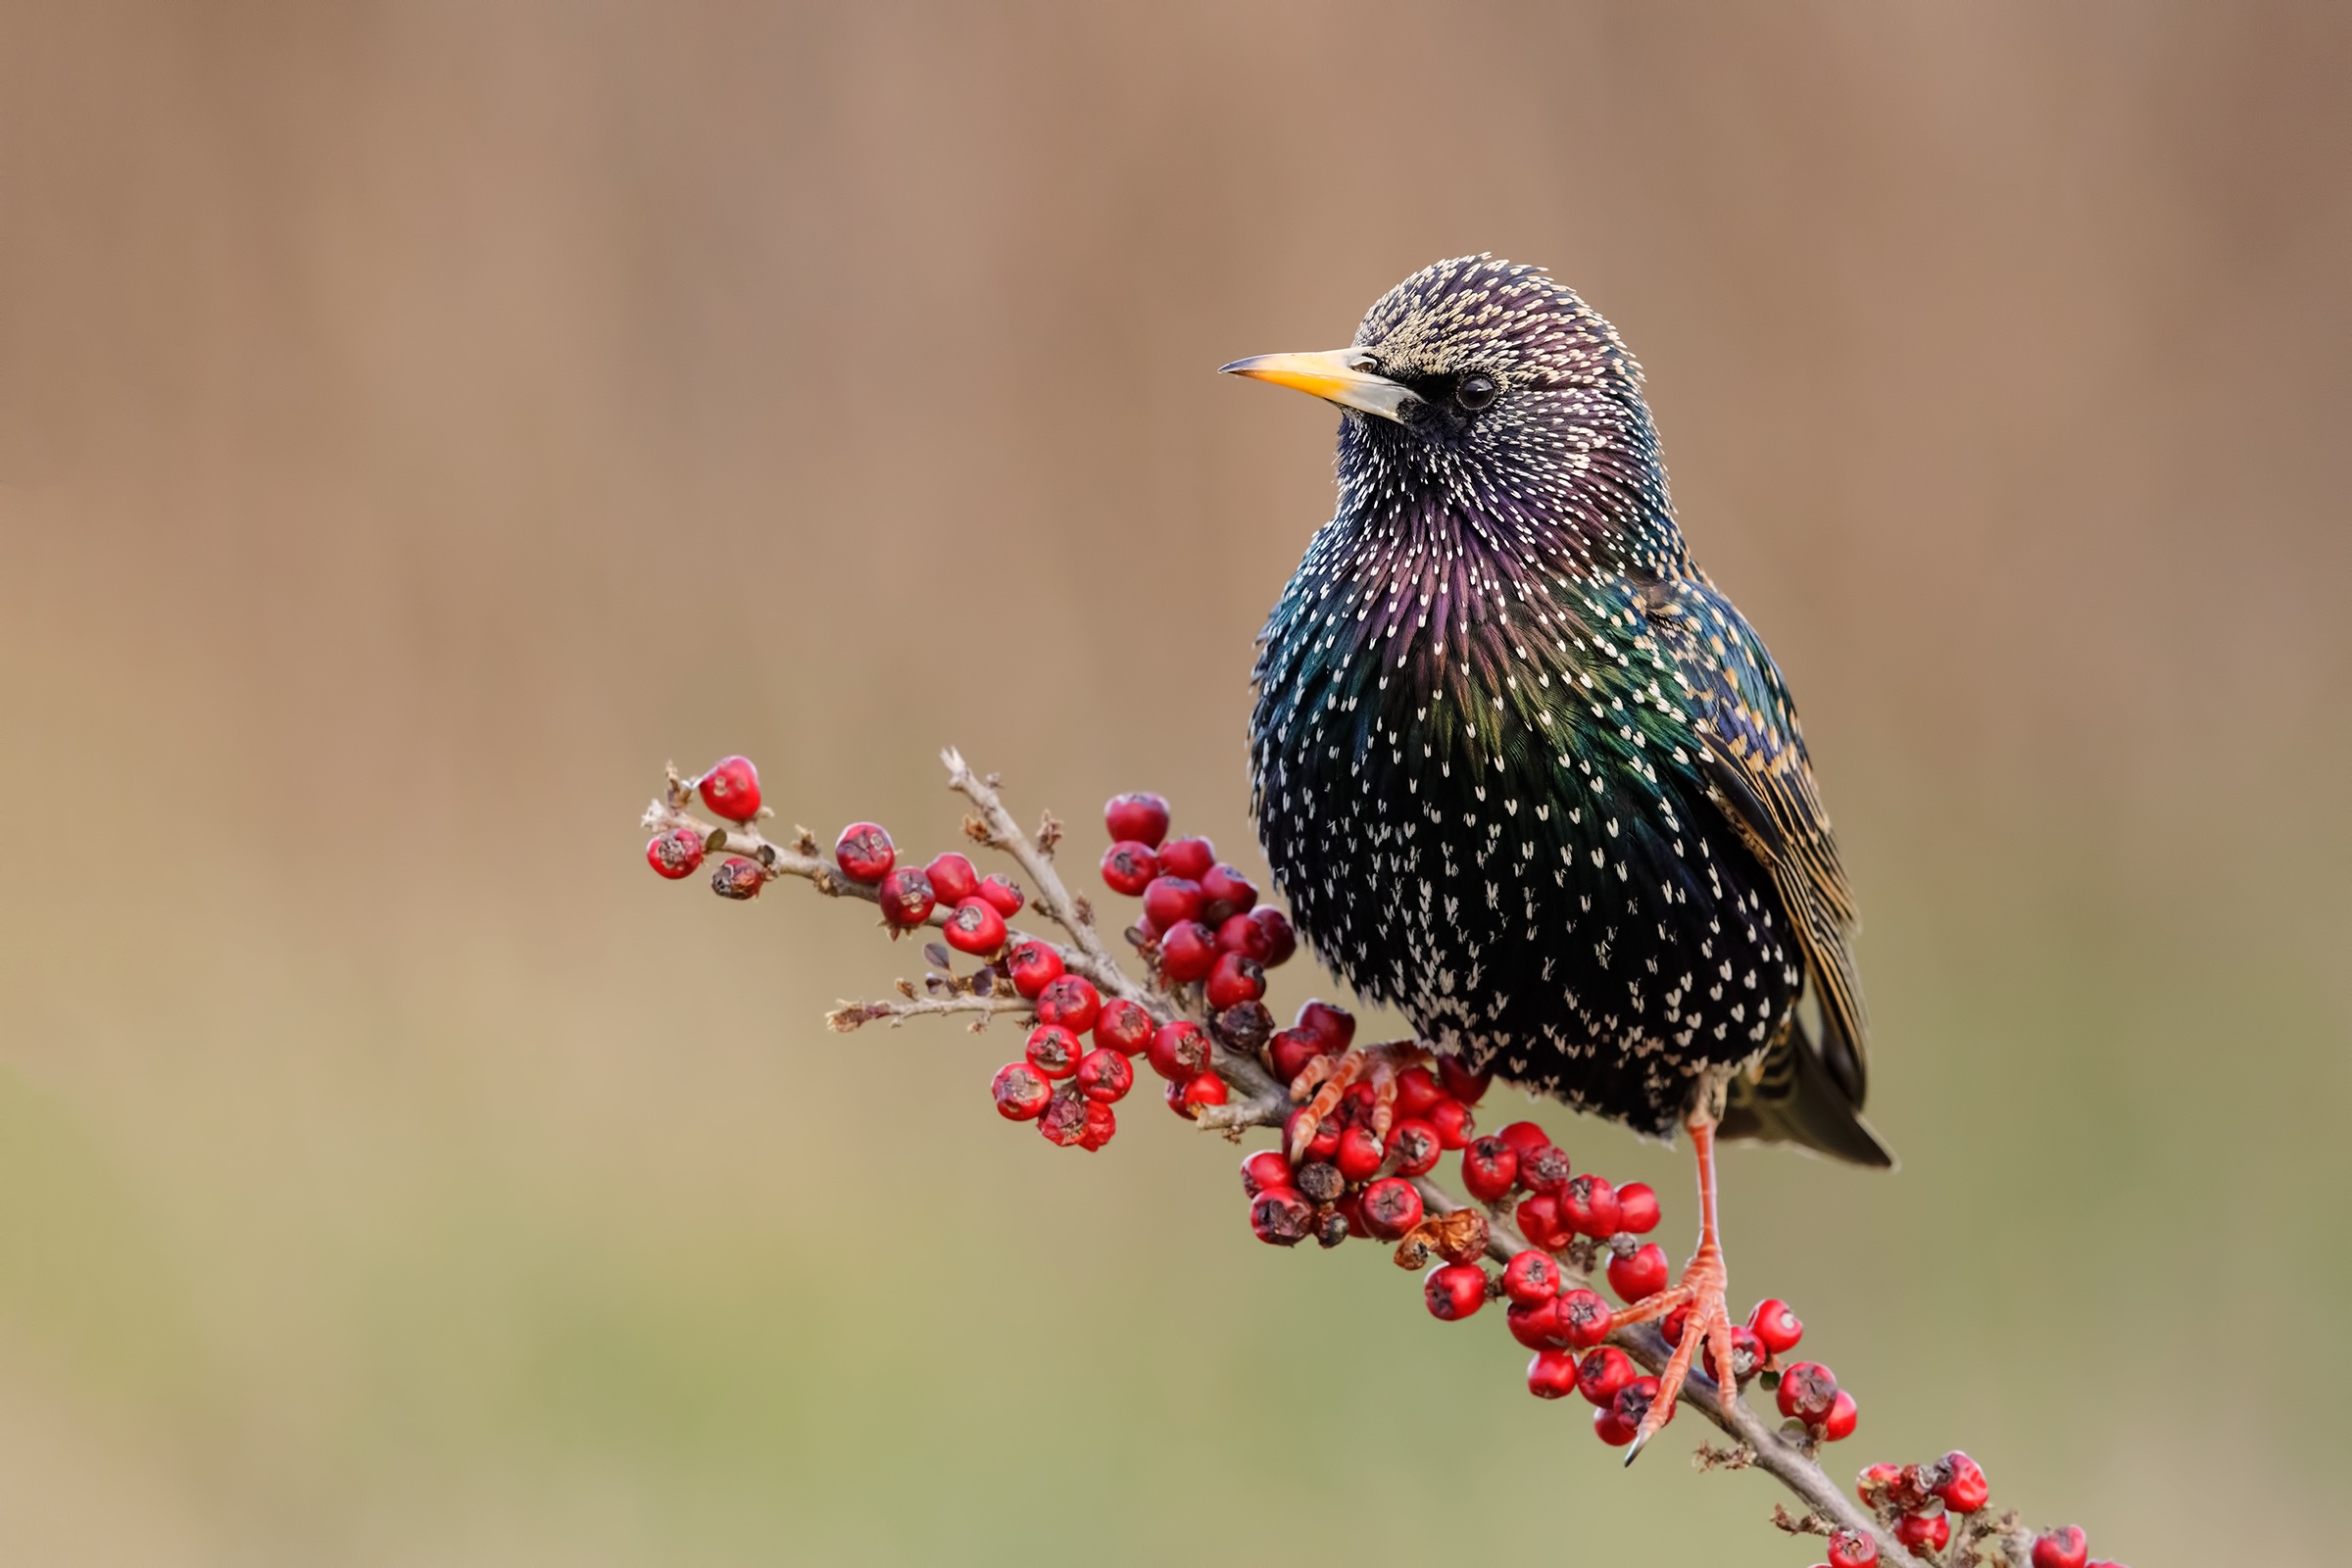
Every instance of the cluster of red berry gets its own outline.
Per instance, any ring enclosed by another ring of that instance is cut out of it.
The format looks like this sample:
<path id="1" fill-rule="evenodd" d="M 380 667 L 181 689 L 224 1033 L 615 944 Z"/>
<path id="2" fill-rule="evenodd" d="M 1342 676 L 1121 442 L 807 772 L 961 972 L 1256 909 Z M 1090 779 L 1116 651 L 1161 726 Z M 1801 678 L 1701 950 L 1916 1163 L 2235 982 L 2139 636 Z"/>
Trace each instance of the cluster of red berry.
<path id="1" fill-rule="evenodd" d="M 1218 861 L 1213 844 L 1206 837 L 1167 837 L 1171 819 L 1167 801 L 1152 793 L 1129 793 L 1112 798 L 1104 807 L 1105 825 L 1112 842 L 1100 862 L 1102 881 L 1112 892 L 1142 899 L 1142 916 L 1127 933 L 1159 980 L 1172 988 L 1199 983 L 1215 1033 L 1235 1048 L 1253 1052 L 1271 1033 L 1271 1021 L 1260 1002 L 1266 987 L 1265 970 L 1288 961 L 1298 949 L 1295 930 L 1281 910 L 1260 904 L 1257 888 L 1232 864 Z"/>
<path id="2" fill-rule="evenodd" d="M 1970 1520 L 1983 1513 L 1989 1503 L 1989 1486 L 1983 1468 L 1965 1452 L 1954 1450 L 1928 1464 L 1872 1464 L 1861 1473 L 1856 1488 L 1859 1498 L 1890 1526 L 1897 1541 L 1920 1557 L 1942 1553 L 1953 1540 L 1953 1515 Z M 2031 1544 L 2031 1568 L 2120 1568 L 2124 1565 L 2089 1560 L 2085 1534 L 2078 1527 L 2070 1526 L 2039 1533 Z M 1879 1560 L 1876 1546 L 1863 1538 L 1834 1537 L 1829 1562 L 1824 1568 L 1867 1568 Z"/>

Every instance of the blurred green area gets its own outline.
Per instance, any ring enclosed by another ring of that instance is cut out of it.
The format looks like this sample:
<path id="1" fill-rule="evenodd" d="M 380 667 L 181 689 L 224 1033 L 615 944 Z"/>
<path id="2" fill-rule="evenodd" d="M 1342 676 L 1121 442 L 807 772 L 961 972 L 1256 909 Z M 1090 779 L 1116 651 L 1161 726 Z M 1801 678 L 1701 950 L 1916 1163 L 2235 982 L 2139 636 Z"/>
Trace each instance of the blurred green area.
<path id="1" fill-rule="evenodd" d="M 1135 1100 L 1125 1137 L 1088 1160 L 998 1122 L 982 1091 L 1011 1035 L 821 1031 L 822 1010 L 907 968 L 851 910 L 785 890 L 743 909 L 647 875 L 632 824 L 663 762 L 749 752 L 788 822 L 879 816 L 918 853 L 955 835 L 933 754 L 953 741 L 1093 850 L 1093 802 L 1154 786 L 1230 852 L 1248 850 L 1242 737 L 1252 633 L 1328 502 L 1329 417 L 1208 373 L 1240 353 L 1337 345 L 1382 287 L 1434 257 L 1487 248 L 1551 266 L 1618 322 L 1646 363 L 1690 537 L 1788 667 L 1866 911 L 1878 1120 L 1906 1160 L 1889 1179 L 1756 1150 L 1726 1161 L 1735 1294 L 1789 1296 L 1864 1409 L 1838 1468 L 1968 1446 L 2031 1520 L 2077 1519 L 2135 1565 L 2335 1561 L 2352 1156 L 2336 1124 L 2352 1073 L 2347 477 L 2343 15 L 2310 7 L 1388 7 L 146 6 L 12 7 L 0 130 L 0 760 L 18 842 L 0 914 L 0 1556 L 53 1564 L 1409 1563 L 1527 1540 L 1543 1551 L 1801 1565 L 1754 1477 L 1692 1477 L 1668 1450 L 1622 1473 L 1570 1410 L 1527 1399 L 1499 1323 L 1442 1327 L 1375 1250 L 1278 1255 L 1248 1239 L 1229 1152 Z M 1660 1185 L 1675 1247 L 1690 1222 L 1680 1156 L 1546 1112 L 1580 1164 Z"/>

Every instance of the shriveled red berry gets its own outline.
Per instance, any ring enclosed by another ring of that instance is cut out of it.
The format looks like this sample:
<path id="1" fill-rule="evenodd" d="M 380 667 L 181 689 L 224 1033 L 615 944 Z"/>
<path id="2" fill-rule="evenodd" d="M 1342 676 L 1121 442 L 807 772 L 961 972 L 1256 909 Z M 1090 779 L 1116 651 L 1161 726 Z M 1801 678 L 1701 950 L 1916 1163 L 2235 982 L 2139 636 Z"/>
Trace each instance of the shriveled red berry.
<path id="1" fill-rule="evenodd" d="M 1302 1106 L 1290 1113 L 1284 1126 L 1283 1150 L 1295 1165 L 1315 1161 L 1328 1161 L 1336 1152 L 1344 1128 L 1331 1118 L 1326 1118 L 1318 1124 L 1313 1138 L 1303 1149 L 1298 1146 L 1297 1136 L 1306 1108 Z"/>
<path id="2" fill-rule="evenodd" d="M 1557 1298 L 1528 1303 L 1513 1302 L 1506 1307 L 1506 1325 L 1513 1338 L 1522 1346 L 1530 1349 L 1568 1348 L 1569 1341 L 1560 1323 Z"/>
<path id="3" fill-rule="evenodd" d="M 1784 1354 L 1795 1348 L 1803 1336 L 1803 1324 L 1788 1303 L 1777 1298 L 1765 1298 L 1757 1303 L 1748 1316 L 1747 1325 L 1774 1354 Z"/>
<path id="4" fill-rule="evenodd" d="M 1619 1231 L 1621 1214 L 1614 1186 L 1603 1178 L 1585 1172 L 1569 1179 L 1560 1193 L 1560 1207 L 1563 1221 L 1580 1234 L 1604 1240 Z"/>
<path id="5" fill-rule="evenodd" d="M 1518 1160 L 1515 1151 L 1499 1137 L 1488 1136 L 1474 1140 L 1463 1150 L 1461 1165 L 1462 1180 L 1470 1195 L 1481 1201 L 1493 1203 L 1509 1194 L 1516 1184 Z"/>
<path id="6" fill-rule="evenodd" d="M 1566 1153 L 1554 1145 L 1547 1142 L 1539 1146 L 1519 1148 L 1518 1182 L 1531 1191 L 1561 1198 L 1572 1180 L 1571 1164 Z M 1569 1211 L 1564 1200 L 1562 1210 L 1564 1215 Z"/>
<path id="7" fill-rule="evenodd" d="M 1139 1004 L 1121 998 L 1107 1000 L 1101 1004 L 1094 1029 L 1094 1037 L 1098 1045 L 1131 1056 L 1147 1049 L 1155 1031 L 1154 1023 L 1149 1011 Z"/>
<path id="8" fill-rule="evenodd" d="M 1776 1396 L 1778 1407 L 1784 1416 L 1813 1425 L 1822 1422 L 1829 1414 L 1838 1391 L 1835 1377 L 1827 1367 L 1815 1362 L 1797 1362 L 1782 1371 Z"/>
<path id="9" fill-rule="evenodd" d="M 1233 915 L 1246 913 L 1257 906 L 1258 895 L 1256 887 L 1235 867 L 1227 863 L 1216 863 L 1199 879 L 1204 903 L 1201 918 L 1214 926 Z"/>
<path id="10" fill-rule="evenodd" d="M 1162 874 L 1148 881 L 1142 895 L 1145 914 L 1154 927 L 1164 933 L 1185 922 L 1200 920 L 1204 904 L 1199 883 L 1188 879 Z"/>
<path id="11" fill-rule="evenodd" d="M 1658 1379 L 1651 1376 L 1641 1376 L 1620 1390 L 1615 1396 L 1611 1407 L 1621 1428 L 1627 1432 L 1627 1443 L 1637 1433 L 1642 1421 L 1657 1401 L 1661 1387 Z M 1671 1423 L 1675 1410 L 1669 1405 L 1664 1420 Z"/>
<path id="12" fill-rule="evenodd" d="M 1148 1059 L 1153 1070 L 1162 1077 L 1175 1082 L 1187 1082 L 1208 1067 L 1211 1054 L 1210 1039 L 1199 1026 L 1187 1020 L 1179 1020 L 1161 1026 L 1153 1035 L 1148 1047 Z"/>
<path id="13" fill-rule="evenodd" d="M 1447 1093 L 1466 1106 L 1475 1105 L 1486 1092 L 1492 1082 L 1492 1074 L 1487 1072 L 1472 1072 L 1453 1056 L 1441 1054 L 1438 1059 L 1441 1083 Z"/>
<path id="14" fill-rule="evenodd" d="M 1018 1121 L 1035 1119 L 1046 1107 L 1053 1094 L 1050 1082 L 1027 1061 L 1006 1064 L 999 1069 L 992 1083 L 992 1092 L 999 1113 L 1007 1119 Z"/>
<path id="15" fill-rule="evenodd" d="M 837 841 L 835 858 L 844 874 L 855 882 L 867 885 L 878 884 L 895 865 L 895 849 L 887 832 L 876 824 L 860 822 L 845 827 Z"/>
<path id="16" fill-rule="evenodd" d="M 1443 1151 L 1442 1144 L 1434 1127 L 1419 1118 L 1405 1117 L 1393 1122 L 1388 1147 L 1398 1175 L 1412 1177 L 1423 1175 L 1435 1167 Z"/>
<path id="17" fill-rule="evenodd" d="M 1113 840 L 1135 841 L 1149 847 L 1157 847 L 1165 837 L 1170 819 L 1169 806 L 1164 798 L 1149 792 L 1133 792 L 1114 796 L 1104 806 L 1104 822 L 1109 835 Z"/>
<path id="18" fill-rule="evenodd" d="M 1041 1023 L 1032 1029 L 1026 1043 L 1025 1054 L 1028 1063 L 1046 1078 L 1056 1080 L 1072 1077 L 1086 1049 L 1074 1032 L 1058 1024 Z"/>
<path id="19" fill-rule="evenodd" d="M 1424 1211 L 1422 1197 L 1410 1182 L 1396 1177 L 1389 1177 L 1371 1183 L 1363 1192 L 1358 1210 L 1366 1228 L 1374 1237 L 1392 1241 L 1400 1238 L 1421 1221 Z"/>
<path id="20" fill-rule="evenodd" d="M 1293 1082 L 1311 1060 L 1324 1054 L 1318 1041 L 1295 1028 L 1278 1031 L 1271 1039 L 1269 1048 L 1273 1072 L 1279 1082 L 1286 1084 Z"/>
<path id="21" fill-rule="evenodd" d="M 1540 1349 L 1530 1361 L 1527 1374 L 1528 1387 L 1532 1395 L 1544 1398 L 1561 1398 L 1577 1392 L 1577 1359 L 1571 1352 L 1560 1349 Z"/>
<path id="22" fill-rule="evenodd" d="M 1395 1104 L 1397 1116 L 1421 1117 L 1444 1097 L 1430 1068 L 1416 1065 L 1405 1069 L 1396 1076 L 1396 1095 Z"/>
<path id="23" fill-rule="evenodd" d="M 2080 1527 L 2072 1525 L 2041 1533 L 2034 1542 L 2031 1554 L 2032 1568 L 2086 1568 L 2088 1560 L 2086 1536 Z"/>
<path id="24" fill-rule="evenodd" d="M 1869 1535 L 1846 1529 L 1833 1531 L 1830 1539 L 1829 1561 L 1823 1568 L 1875 1568 L 1881 1559 L 1876 1540 Z"/>
<path id="25" fill-rule="evenodd" d="M 698 790 L 707 807 L 717 815 L 738 823 L 747 822 L 758 816 L 762 801 L 756 766 L 742 756 L 731 756 L 714 764 L 699 781 Z"/>
<path id="26" fill-rule="evenodd" d="M 1116 1118 L 1111 1104 L 1098 1100 L 1089 1100 L 1086 1104 L 1083 1127 L 1077 1146 L 1089 1152 L 1098 1151 L 1111 1140 L 1116 1130 Z"/>
<path id="27" fill-rule="evenodd" d="M 1352 1183 L 1366 1181 L 1379 1170 L 1387 1157 L 1383 1140 L 1368 1123 L 1358 1122 L 1344 1132 L 1334 1159 L 1344 1177 Z"/>
<path id="28" fill-rule="evenodd" d="M 1546 1252 L 1531 1249 L 1516 1253 L 1505 1267 L 1501 1279 L 1505 1294 L 1516 1303 L 1533 1304 L 1552 1299 L 1560 1294 L 1563 1277 L 1557 1262 Z"/>
<path id="29" fill-rule="evenodd" d="M 647 862 L 664 879 L 677 880 L 692 874 L 703 862 L 705 853 L 703 837 L 692 829 L 676 828 L 657 836 L 649 842 L 646 852 Z"/>
<path id="30" fill-rule="evenodd" d="M 997 910 L 1004 918 L 1008 919 L 1017 914 L 1025 905 L 1025 896 L 1018 886 L 1001 875 L 992 874 L 981 879 L 977 896 Z"/>
<path id="31" fill-rule="evenodd" d="M 1828 1415 L 1817 1426 L 1823 1440 L 1829 1442 L 1839 1442 L 1852 1435 L 1858 1424 L 1858 1406 L 1849 1392 L 1840 1388 Z"/>
<path id="32" fill-rule="evenodd" d="M 1579 1288 L 1564 1292 L 1558 1298 L 1558 1311 L 1563 1329 L 1572 1345 L 1579 1348 L 1586 1348 L 1599 1344 L 1608 1335 L 1612 1320 L 1612 1310 L 1596 1293 Z"/>
<path id="33" fill-rule="evenodd" d="M 1267 1188 L 1252 1198 L 1250 1212 L 1251 1229 L 1262 1242 L 1279 1246 L 1293 1246 L 1309 1234 L 1314 1223 L 1314 1210 L 1296 1190 L 1288 1188 Z"/>
<path id="34" fill-rule="evenodd" d="M 1613 1397 L 1610 1405 L 1594 1410 L 1594 1433 L 1601 1441 L 1612 1446 L 1625 1446 L 1631 1444 L 1638 1434 L 1638 1427 L 1625 1424 L 1618 1415 Z"/>
<path id="35" fill-rule="evenodd" d="M 1477 1264 L 1445 1264 L 1431 1269 L 1425 1277 L 1425 1299 L 1431 1314 L 1446 1322 L 1463 1319 L 1477 1312 L 1486 1299 L 1487 1275 Z"/>
<path id="36" fill-rule="evenodd" d="M 1590 1350 L 1579 1366 L 1578 1387 L 1581 1394 L 1592 1405 L 1605 1408 L 1612 1403 L 1618 1392 L 1632 1383 L 1641 1375 L 1637 1366 L 1623 1350 L 1611 1346 L 1602 1346 Z"/>
<path id="37" fill-rule="evenodd" d="M 1265 983 L 1262 965 L 1239 953 L 1228 952 L 1219 955 L 1206 979 L 1205 996 L 1210 1006 L 1218 1011 L 1259 999 L 1264 995 Z"/>
<path id="38" fill-rule="evenodd" d="M 1132 1066 L 1125 1054 L 1108 1048 L 1099 1048 L 1081 1056 L 1076 1067 L 1076 1081 L 1082 1094 L 1089 1100 L 1109 1103 L 1122 1099 L 1132 1088 L 1134 1076 Z"/>
<path id="39" fill-rule="evenodd" d="M 1119 842 L 1111 845 L 1101 861 L 1101 873 L 1105 884 L 1114 892 L 1131 897 L 1140 896 L 1159 873 L 1158 858 L 1150 847 L 1139 842 Z"/>
<path id="40" fill-rule="evenodd" d="M 1186 1115 L 1190 1116 L 1202 1107 L 1227 1104 L 1230 1090 L 1221 1076 L 1211 1071 L 1198 1074 L 1184 1086 L 1182 1098 Z"/>
<path id="41" fill-rule="evenodd" d="M 711 889 L 721 897 L 740 901 L 755 898 L 765 882 L 767 873 L 759 862 L 740 857 L 730 857 L 715 869 L 711 878 Z"/>
<path id="42" fill-rule="evenodd" d="M 1942 1500 L 1950 1510 L 1960 1513 L 1974 1513 L 1985 1506 L 1989 1496 L 1988 1483 L 1982 1468 L 1963 1450 L 1951 1450 L 1930 1468 L 1927 1478 L 1930 1490 Z"/>
<path id="43" fill-rule="evenodd" d="M 1095 986 L 1082 976 L 1065 974 L 1047 986 L 1037 999 L 1036 1014 L 1041 1022 L 1059 1025 L 1075 1034 L 1083 1034 L 1093 1028 L 1100 1014 L 1101 997 Z"/>
<path id="44" fill-rule="evenodd" d="M 1164 840 L 1155 846 L 1164 873 L 1198 882 L 1216 865 L 1216 857 L 1213 844 L 1205 838 L 1189 837 Z"/>
<path id="45" fill-rule="evenodd" d="M 1646 1183 L 1627 1183 L 1617 1189 L 1620 1210 L 1620 1226 L 1622 1231 L 1637 1235 L 1646 1234 L 1658 1225 L 1660 1218 L 1660 1206 L 1654 1190 Z"/>
<path id="46" fill-rule="evenodd" d="M 1920 1467 L 1876 1462 L 1864 1468 L 1857 1480 L 1856 1493 L 1869 1507 L 1898 1512 L 1919 1512 L 1930 1508 L 1934 1500 L 1922 1483 Z"/>
<path id="47" fill-rule="evenodd" d="M 1260 960 L 1269 967 L 1279 966 L 1287 962 L 1298 952 L 1298 938 L 1293 924 L 1283 912 L 1270 906 L 1261 905 L 1250 912 L 1249 917 L 1259 928 L 1265 951 Z"/>
<path id="48" fill-rule="evenodd" d="M 1325 1054 L 1336 1054 L 1343 1053 L 1352 1045 L 1356 1024 L 1353 1014 L 1346 1007 L 1319 1000 L 1311 1000 L 1300 1006 L 1293 1028 L 1317 1042 Z"/>
<path id="49" fill-rule="evenodd" d="M 1443 1149 L 1449 1151 L 1462 1150 L 1475 1135 L 1475 1124 L 1468 1107 L 1457 1100 L 1446 1099 L 1432 1106 L 1424 1119 L 1437 1131 Z"/>
<path id="50" fill-rule="evenodd" d="M 1007 934 L 1004 916 L 984 900 L 974 897 L 957 904 L 943 925 L 943 933 L 950 946 L 969 955 L 985 956 L 996 953 L 1004 943 Z"/>
<path id="51" fill-rule="evenodd" d="M 1494 1135 L 1511 1148 L 1515 1153 L 1523 1154 L 1550 1145 L 1551 1141 L 1544 1129 L 1533 1121 L 1521 1120 L 1507 1124 Z"/>
<path id="52" fill-rule="evenodd" d="M 924 873 L 929 880 L 940 903 L 951 907 L 968 898 L 980 896 L 980 877 L 969 858 L 957 852 L 945 852 L 933 858 L 924 868 Z"/>
<path id="53" fill-rule="evenodd" d="M 1170 982 L 1184 983 L 1202 979 L 1209 974 L 1219 956 L 1212 933 L 1200 922 L 1188 920 L 1166 930 L 1160 945 L 1160 968 Z"/>
<path id="54" fill-rule="evenodd" d="M 1520 1232 L 1532 1246 L 1550 1251 L 1562 1250 L 1574 1241 L 1574 1232 L 1561 1218 L 1557 1200 L 1549 1195 L 1535 1195 L 1521 1201 L 1514 1210 L 1514 1219 Z"/>
<path id="55" fill-rule="evenodd" d="M 1073 1093 L 1061 1092 L 1055 1094 L 1037 1120 L 1041 1135 L 1054 1144 L 1065 1148 L 1078 1146 L 1086 1135 L 1091 1102 Z"/>
<path id="56" fill-rule="evenodd" d="M 1902 1516 L 1895 1524 L 1894 1533 L 1897 1541 L 1914 1551 L 1940 1553 L 1948 1544 L 1950 1536 L 1949 1515 L 1939 1511 L 1930 1514 L 1913 1513 Z"/>
<path id="57" fill-rule="evenodd" d="M 1612 1290 L 1628 1304 L 1638 1302 L 1666 1289 L 1670 1279 L 1670 1267 L 1665 1251 L 1655 1244 L 1644 1244 L 1630 1255 L 1612 1258 L 1607 1267 L 1607 1277 Z"/>
<path id="58" fill-rule="evenodd" d="M 1016 945 L 1007 956 L 1006 963 L 1015 992 L 1024 999 L 1035 1001 L 1050 984 L 1064 973 L 1063 961 L 1055 948 L 1042 941 L 1030 940 Z"/>
<path id="59" fill-rule="evenodd" d="M 934 892 L 925 872 L 911 867 L 903 867 L 894 870 L 883 879 L 878 890 L 877 900 L 885 919 L 895 928 L 903 930 L 922 925 L 929 917 L 935 906 Z"/>

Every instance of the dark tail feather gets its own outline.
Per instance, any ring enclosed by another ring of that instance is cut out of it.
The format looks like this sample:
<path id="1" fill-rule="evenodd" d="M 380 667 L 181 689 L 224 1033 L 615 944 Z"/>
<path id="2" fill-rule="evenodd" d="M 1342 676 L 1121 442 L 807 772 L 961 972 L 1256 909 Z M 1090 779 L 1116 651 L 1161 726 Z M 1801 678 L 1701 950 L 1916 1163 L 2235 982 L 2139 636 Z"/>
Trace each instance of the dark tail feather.
<path id="1" fill-rule="evenodd" d="M 1733 1081 L 1719 1131 L 1725 1137 L 1775 1143 L 1794 1143 L 1839 1159 L 1870 1167 L 1892 1168 L 1897 1160 L 1861 1116 L 1857 1096 L 1849 1095 L 1799 1016 L 1754 1071 Z M 1841 1060 L 1851 1062 L 1855 1054 L 1847 1047 Z M 1833 1055 L 1842 1043 L 1831 1041 Z"/>

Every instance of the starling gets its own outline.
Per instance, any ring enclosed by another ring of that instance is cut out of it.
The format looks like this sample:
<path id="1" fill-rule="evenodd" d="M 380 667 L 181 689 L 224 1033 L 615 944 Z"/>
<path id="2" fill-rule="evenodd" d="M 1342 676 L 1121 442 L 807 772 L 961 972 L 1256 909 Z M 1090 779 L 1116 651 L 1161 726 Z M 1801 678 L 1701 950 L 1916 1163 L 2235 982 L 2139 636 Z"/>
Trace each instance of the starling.
<path id="1" fill-rule="evenodd" d="M 1251 733 L 1252 808 L 1274 877 L 1318 956 L 1363 996 L 1397 1006 L 1428 1046 L 1479 1070 L 1658 1138 L 1689 1129 L 1700 1166 L 1701 1243 L 1679 1285 L 1618 1316 L 1638 1322 L 1689 1304 L 1690 1322 L 1634 1452 L 1655 1432 L 1701 1343 L 1726 1398 L 1732 1387 L 1712 1162 L 1716 1135 L 1795 1143 L 1860 1165 L 1890 1166 L 1891 1155 L 1860 1116 L 1866 1088 L 1864 1008 L 1849 944 L 1854 910 L 1785 682 L 1760 638 L 1690 558 L 1676 522 L 1639 366 L 1609 323 L 1543 270 L 1480 256 L 1440 262 L 1405 279 L 1371 307 L 1348 350 L 1244 359 L 1225 370 L 1313 393 L 1342 407 L 1336 514 L 1317 532 L 1262 632 Z"/>

